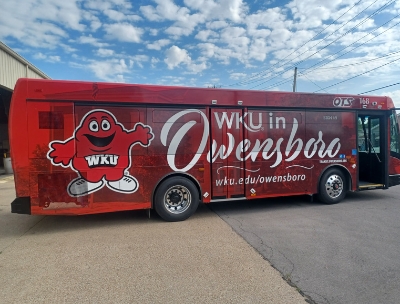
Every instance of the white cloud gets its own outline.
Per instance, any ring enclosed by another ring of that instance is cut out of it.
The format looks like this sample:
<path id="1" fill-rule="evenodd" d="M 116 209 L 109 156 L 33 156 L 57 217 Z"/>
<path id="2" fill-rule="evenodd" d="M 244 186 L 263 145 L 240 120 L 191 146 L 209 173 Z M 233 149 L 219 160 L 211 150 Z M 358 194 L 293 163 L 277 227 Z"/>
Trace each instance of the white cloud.
<path id="1" fill-rule="evenodd" d="M 209 30 L 202 30 L 198 32 L 198 34 L 194 37 L 200 40 L 205 42 L 209 40 L 209 37 L 215 38 L 219 36 L 218 35 L 216 32 Z"/>
<path id="2" fill-rule="evenodd" d="M 101 57 L 109 57 L 114 55 L 114 51 L 110 49 L 105 49 L 101 48 L 97 50 L 96 54 Z"/>
<path id="3" fill-rule="evenodd" d="M 125 14 L 119 11 L 118 11 L 111 9 L 108 9 L 103 11 L 103 13 L 110 19 L 114 21 L 121 21 L 126 19 Z"/>
<path id="4" fill-rule="evenodd" d="M 245 29 L 240 27 L 231 27 L 225 29 L 221 31 L 221 40 L 229 46 L 230 56 L 235 58 L 243 62 L 247 62 L 249 58 L 248 57 L 249 51 L 248 47 L 250 43 L 250 39 L 247 37 Z"/>
<path id="5" fill-rule="evenodd" d="M 143 30 L 135 27 L 130 24 L 126 23 L 115 23 L 117 24 L 112 24 L 104 25 L 104 28 L 107 34 L 106 37 L 108 39 L 112 39 L 121 41 L 126 42 L 132 42 L 139 43 L 141 40 L 141 35 L 143 34 Z"/>
<path id="6" fill-rule="evenodd" d="M 124 13 L 120 11 L 118 11 L 114 9 L 108 9 L 103 11 L 103 13 L 110 19 L 114 21 L 120 22 L 125 20 L 138 21 L 142 19 L 140 16 L 127 13 Z"/>
<path id="7" fill-rule="evenodd" d="M 180 20 L 183 16 L 187 16 L 190 12 L 188 8 L 184 7 L 180 7 L 174 4 L 174 2 L 170 0 L 153 0 L 158 4 L 155 8 L 149 5 L 140 7 L 141 12 L 143 13 L 145 17 L 152 21 L 175 20 Z"/>
<path id="8" fill-rule="evenodd" d="M 148 19 L 152 21 L 173 21 L 173 24 L 166 29 L 165 32 L 170 35 L 176 38 L 183 36 L 187 36 L 191 34 L 195 28 L 199 23 L 204 22 L 204 17 L 200 14 L 190 14 L 190 10 L 186 7 L 180 7 L 178 6 L 170 0 L 155 0 L 157 7 L 149 6 L 142 6 L 140 9 L 144 16 Z"/>
<path id="9" fill-rule="evenodd" d="M 168 67 L 168 69 L 172 69 L 178 66 L 182 63 L 184 63 L 188 64 L 192 61 L 186 50 L 180 48 L 174 45 L 175 46 L 170 47 L 166 52 L 166 57 L 164 60 Z"/>
<path id="10" fill-rule="evenodd" d="M 60 56 L 52 55 L 42 54 L 44 53 L 38 52 L 40 53 L 36 53 L 33 57 L 36 59 L 42 60 L 53 63 L 59 62 L 61 61 Z"/>
<path id="11" fill-rule="evenodd" d="M 167 65 L 168 69 L 172 70 L 173 69 L 181 65 L 186 65 L 187 70 L 192 73 L 198 73 L 202 71 L 207 68 L 207 66 L 206 62 L 202 62 L 198 63 L 192 62 L 192 60 L 188 53 L 185 49 L 181 49 L 175 45 L 171 47 L 166 51 L 166 57 L 164 61 Z"/>
<path id="12" fill-rule="evenodd" d="M 109 73 L 111 78 L 120 81 L 128 78 L 134 61 L 135 68 L 143 68 L 147 72 L 160 67 L 159 63 L 165 63 L 168 69 L 156 70 L 157 75 L 171 73 L 178 68 L 180 73 L 200 73 L 211 66 L 212 77 L 228 78 L 235 79 L 242 74 L 255 75 L 261 71 L 265 77 L 276 76 L 276 81 L 293 74 L 293 65 L 308 67 L 324 59 L 331 60 L 330 55 L 360 39 L 345 57 L 337 59 L 326 67 L 373 58 L 400 50 L 400 41 L 398 37 L 398 26 L 378 36 L 390 26 L 400 21 L 400 17 L 365 37 L 362 37 L 400 12 L 400 1 L 396 1 L 388 9 L 342 37 L 341 36 L 386 2 L 370 0 L 361 1 L 355 0 L 288 0 L 286 6 L 277 1 L 221 0 L 159 0 L 134 2 L 127 0 L 24 0 L 22 4 L 11 1 L 0 1 L 0 39 L 29 55 L 44 62 L 62 60 L 69 56 L 77 62 L 88 62 L 89 58 L 101 58 L 105 70 L 107 65 L 117 67 L 118 73 Z M 306 75 L 314 82 L 333 82 L 367 71 L 376 65 L 357 66 L 325 72 L 317 71 Z M 381 81 L 383 85 L 394 82 L 392 77 L 397 77 L 400 68 L 396 62 L 373 73 L 367 73 L 363 79 L 367 79 L 373 88 L 377 81 Z M 371 4 L 370 8 L 355 19 L 350 20 Z M 131 49 L 124 43 L 138 43 Z M 209 77 L 198 82 L 202 84 L 210 81 Z M 333 25 L 327 26 L 343 14 Z M 186 83 L 193 82 L 186 77 Z M 360 45 L 373 37 L 370 42 Z M 119 60 L 124 59 L 123 65 Z M 308 82 L 304 77 L 303 83 Z"/>
<path id="13" fill-rule="evenodd" d="M 226 19 L 230 20 L 234 22 L 240 22 L 244 17 L 247 10 L 247 5 L 241 0 L 221 0 L 217 1 L 209 0 L 184 0 L 185 4 L 192 9 L 198 10 L 203 15 L 208 19 L 214 19 L 221 20 Z"/>
<path id="14" fill-rule="evenodd" d="M 156 41 L 153 43 L 149 43 L 147 46 L 148 49 L 159 50 L 163 49 L 161 48 L 171 43 L 170 40 L 166 39 L 161 39 L 157 41 Z"/>
<path id="15" fill-rule="evenodd" d="M 215 2 L 212 0 L 204 0 L 200 1 L 196 0 L 185 0 L 184 3 L 189 7 L 180 6 L 176 5 L 172 0 L 155 0 L 156 6 L 149 5 L 140 7 L 141 12 L 148 20 L 157 22 L 166 21 L 171 21 L 174 23 L 167 28 L 165 32 L 175 38 L 191 35 L 197 26 L 213 19 L 218 19 L 219 23 L 210 23 L 210 26 L 214 26 L 214 28 L 220 28 L 226 24 L 224 21 L 219 21 L 222 19 L 228 19 L 235 22 L 241 21 L 247 8 L 246 7 L 242 0 L 222 0 Z M 195 12 L 191 13 L 190 8 Z"/>
<path id="16" fill-rule="evenodd" d="M 62 49 L 63 47 L 64 52 L 69 53 L 77 52 L 79 50 L 76 48 L 70 46 L 72 45 L 63 44 L 65 43 L 60 43 L 59 45 Z"/>
<path id="17" fill-rule="evenodd" d="M 220 62 L 220 63 L 228 65 L 230 61 L 230 58 L 235 55 L 234 54 L 232 50 L 228 48 L 222 47 L 220 47 L 214 44 L 210 43 L 200 43 L 202 44 L 198 44 L 198 48 L 200 49 L 203 56 L 207 58 L 213 58 L 213 57 L 221 61 Z"/>
<path id="18" fill-rule="evenodd" d="M 191 73 L 195 73 L 196 74 L 201 72 L 206 69 L 208 67 L 206 62 L 202 62 L 198 64 L 191 62 L 187 67 L 189 72 Z"/>
<path id="19" fill-rule="evenodd" d="M 133 61 L 129 61 L 127 65 L 124 59 L 109 59 L 111 60 L 99 61 L 94 61 L 90 62 L 87 66 L 99 79 L 106 81 L 125 82 L 124 74 L 125 75 L 130 72 L 133 67 Z"/>
<path id="20" fill-rule="evenodd" d="M 155 68 L 158 62 L 159 62 L 161 61 L 157 58 L 153 57 L 151 59 L 151 67 L 154 68 Z"/>
<path id="21" fill-rule="evenodd" d="M 228 23 L 224 21 L 218 20 L 220 21 L 216 21 L 208 22 L 206 25 L 206 27 L 210 29 L 217 30 L 223 28 L 228 27 Z"/>
<path id="22" fill-rule="evenodd" d="M 393 101 L 396 108 L 400 108 L 400 90 L 395 90 L 391 91 L 387 91 L 383 92 L 380 94 L 378 95 L 385 96 L 386 96 L 390 97 Z M 373 94 L 371 93 L 370 93 L 368 94 Z M 397 111 L 398 113 L 400 112 L 398 111 Z"/>
<path id="23" fill-rule="evenodd" d="M 144 63 L 149 61 L 149 57 L 146 55 L 136 55 L 134 56 L 129 56 L 130 62 L 135 62 L 136 65 L 141 68 L 144 68 Z"/>
<path id="24" fill-rule="evenodd" d="M 249 59 L 255 59 L 259 61 L 263 61 L 265 60 L 270 49 L 267 45 L 265 39 L 259 38 L 253 40 L 249 48 Z"/>
<path id="25" fill-rule="evenodd" d="M 98 29 L 102 26 L 102 23 L 99 21 L 95 20 L 90 23 L 90 27 L 92 31 L 96 31 Z"/>
<path id="26" fill-rule="evenodd" d="M 165 76 L 160 80 L 160 84 L 176 86 L 181 86 L 185 85 L 186 81 L 186 79 L 185 77 L 177 76 Z"/>
<path id="27" fill-rule="evenodd" d="M 149 34 L 152 36 L 157 36 L 159 32 L 159 30 L 157 29 L 149 29 Z"/>
<path id="28" fill-rule="evenodd" d="M 69 1 L 61 0 L 44 1 L 34 0 L 24 0 L 23 3 L 16 1 L 1 1 L 0 8 L 1 12 L 0 25 L 0 39 L 4 40 L 9 37 L 19 40 L 23 44 L 34 47 L 52 49 L 56 48 L 64 39 L 68 38 L 71 32 L 80 32 L 85 30 L 87 26 L 83 23 L 85 13 L 80 9 L 80 0 L 73 0 Z"/>
<path id="29" fill-rule="evenodd" d="M 94 37 L 91 35 L 87 36 L 81 36 L 75 41 L 82 44 L 89 44 L 95 47 L 104 47 L 109 45 L 107 43 L 99 42 L 99 39 Z"/>
<path id="30" fill-rule="evenodd" d="M 119 10 L 124 11 L 128 10 L 132 8 L 132 4 L 129 1 L 125 0 L 87 0 L 83 2 L 84 6 L 84 7 L 92 10 L 96 10 L 103 11 L 109 9 L 110 9 L 116 6 Z"/>
<path id="31" fill-rule="evenodd" d="M 314 28 L 322 25 L 322 21 L 326 20 L 330 18 L 335 19 L 345 12 L 349 7 L 347 6 L 343 7 L 344 1 L 338 0 L 305 0 L 301 1 L 291 1 L 285 6 L 290 9 L 295 19 L 300 21 L 295 23 L 301 28 L 305 27 L 310 28 Z M 332 16 L 332 12 L 338 12 L 338 8 L 341 6 L 344 9 L 336 16 Z M 346 0 L 347 3 L 351 2 L 351 6 L 356 2 L 352 0 Z"/>
<path id="32" fill-rule="evenodd" d="M 163 19 L 157 12 L 153 7 L 153 6 L 148 5 L 146 6 L 141 6 L 140 9 L 141 12 L 148 20 L 153 21 L 162 21 Z"/>
<path id="33" fill-rule="evenodd" d="M 248 75 L 244 73 L 231 73 L 230 75 L 230 79 L 237 80 L 245 78 Z"/>

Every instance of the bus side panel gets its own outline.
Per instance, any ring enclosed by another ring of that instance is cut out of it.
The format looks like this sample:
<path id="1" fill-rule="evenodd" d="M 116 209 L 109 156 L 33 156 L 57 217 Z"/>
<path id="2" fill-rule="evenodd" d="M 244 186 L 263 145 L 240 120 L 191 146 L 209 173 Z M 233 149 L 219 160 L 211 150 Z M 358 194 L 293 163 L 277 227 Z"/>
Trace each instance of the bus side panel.
<path id="1" fill-rule="evenodd" d="M 250 147 L 247 152 L 240 155 L 246 159 L 244 183 L 247 198 L 284 196 L 311 193 L 312 177 L 313 167 L 311 161 L 305 158 L 303 153 L 305 132 L 305 115 L 304 111 L 285 111 L 249 109 L 246 117 L 245 132 L 246 139 L 249 140 Z"/>
<path id="2" fill-rule="evenodd" d="M 17 199 L 19 197 L 29 197 L 29 171 L 28 148 L 27 101 L 26 102 L 27 84 L 26 80 L 18 80 L 15 87 L 10 105 L 9 120 L 9 134 L 11 158 L 13 167 L 16 192 Z"/>
<path id="3" fill-rule="evenodd" d="M 74 110 L 73 103 L 51 102 L 39 102 L 29 101 L 27 104 L 28 114 L 27 120 L 28 126 L 28 147 L 26 151 L 29 162 L 29 190 L 31 202 L 32 214 L 53 214 L 55 210 L 69 208 L 76 208 L 89 205 L 87 198 L 75 198 L 68 195 L 65 190 L 68 185 L 70 178 L 74 176 L 74 172 L 61 166 L 54 166 L 47 157 L 49 150 L 49 143 L 53 141 L 62 141 L 70 137 L 74 129 Z M 60 156 L 65 157 L 65 155 Z"/>
<path id="4" fill-rule="evenodd" d="M 143 138 L 137 138 L 137 125 L 141 126 L 141 130 L 146 132 L 152 129 L 146 123 L 145 108 L 140 108 L 101 106 L 76 106 L 57 103 L 49 104 L 32 104 L 30 111 L 31 115 L 30 122 L 32 133 L 29 150 L 31 164 L 31 177 L 32 213 L 39 214 L 83 214 L 98 213 L 149 208 L 151 193 L 153 185 L 148 175 L 150 171 L 143 166 L 147 159 L 147 148 Z M 99 115 L 98 127 L 110 127 L 110 132 L 115 133 L 113 139 L 104 146 L 104 132 L 100 129 L 95 132 L 90 131 L 86 122 L 91 119 L 91 115 Z M 127 190 L 123 187 L 123 178 L 127 178 L 138 186 Z M 89 190 L 88 182 L 93 182 L 93 176 L 98 176 L 97 188 Z M 55 120 L 49 125 L 39 119 L 43 117 Z M 87 187 L 80 188 L 76 185 L 83 185 Z M 95 142 L 92 146 L 89 138 Z M 46 109 L 49 113 L 45 115 Z"/>
<path id="5" fill-rule="evenodd" d="M 103 204 L 102 210 L 113 211 L 131 209 L 150 208 L 151 189 L 153 185 L 148 177 L 149 171 L 146 166 L 147 162 L 147 148 L 146 143 L 141 142 L 137 135 L 138 131 L 135 129 L 138 124 L 147 125 L 145 112 L 145 108 L 132 107 L 126 106 L 121 107 L 96 105 L 97 106 L 77 106 L 76 137 L 77 144 L 76 149 L 76 158 L 73 163 L 78 174 L 85 172 L 87 180 L 95 181 L 104 179 L 104 186 L 92 194 L 94 209 Z M 132 183 L 137 183 L 137 189 L 129 189 L 124 190 L 110 187 L 111 182 L 120 180 L 125 176 L 132 178 Z M 87 138 L 89 133 L 100 139 L 111 133 L 113 137 L 105 147 L 98 147 Z M 98 131 L 90 132 L 90 124 L 85 124 L 93 115 L 100 115 L 98 122 Z M 108 121 L 110 125 L 105 126 L 110 131 L 104 131 L 103 124 Z M 107 118 L 109 114 L 112 119 Z"/>
<path id="6" fill-rule="evenodd" d="M 200 187 L 203 202 L 209 202 L 211 197 L 210 178 L 210 164 L 207 160 L 207 153 L 210 149 L 209 144 L 209 126 L 206 107 L 198 109 L 194 108 L 187 109 L 183 108 L 170 108 L 156 107 L 147 109 L 147 119 L 151 124 L 155 137 L 148 149 L 152 175 L 151 176 L 153 182 L 159 182 L 163 178 L 173 174 L 184 174 L 193 177 L 198 183 Z"/>
<path id="7" fill-rule="evenodd" d="M 346 168 L 350 173 L 352 181 L 352 190 L 356 190 L 357 167 L 356 169 L 357 159 L 357 135 L 355 129 L 355 113 L 347 112 L 312 111 L 306 111 L 306 134 L 304 150 L 305 156 L 313 162 L 314 169 L 313 186 L 313 193 L 317 193 L 319 180 L 326 167 L 337 166 Z"/>
<path id="8" fill-rule="evenodd" d="M 99 105 L 83 106 L 70 103 L 43 102 L 37 103 L 31 102 L 28 107 L 30 115 L 28 119 L 29 138 L 27 151 L 30 165 L 29 185 L 32 207 L 32 214 L 63 214 L 68 215 L 98 213 L 149 208 L 156 185 L 165 177 L 173 173 L 182 172 L 191 176 L 199 183 L 205 203 L 209 201 L 210 187 L 210 164 L 207 159 L 209 148 L 209 127 L 206 109 L 190 110 L 163 108 L 148 109 L 141 107 Z M 123 179 L 138 186 L 127 190 Z"/>

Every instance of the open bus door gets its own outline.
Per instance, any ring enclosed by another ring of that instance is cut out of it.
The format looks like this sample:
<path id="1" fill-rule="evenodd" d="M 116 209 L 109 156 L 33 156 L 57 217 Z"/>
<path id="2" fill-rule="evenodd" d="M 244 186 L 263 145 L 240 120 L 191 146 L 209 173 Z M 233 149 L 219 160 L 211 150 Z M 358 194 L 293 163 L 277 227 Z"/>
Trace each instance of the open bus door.
<path id="1" fill-rule="evenodd" d="M 389 132 L 390 140 L 389 173 L 389 187 L 394 186 L 400 184 L 400 141 L 399 122 L 399 118 L 395 111 L 400 109 L 395 109 L 391 112 L 390 119 L 390 127 Z"/>
<path id="2" fill-rule="evenodd" d="M 378 114 L 376 112 L 359 112 L 358 117 L 358 190 L 364 190 L 382 188 L 380 189 L 388 188 L 388 155 L 387 151 L 388 143 L 388 119 L 384 112 Z"/>

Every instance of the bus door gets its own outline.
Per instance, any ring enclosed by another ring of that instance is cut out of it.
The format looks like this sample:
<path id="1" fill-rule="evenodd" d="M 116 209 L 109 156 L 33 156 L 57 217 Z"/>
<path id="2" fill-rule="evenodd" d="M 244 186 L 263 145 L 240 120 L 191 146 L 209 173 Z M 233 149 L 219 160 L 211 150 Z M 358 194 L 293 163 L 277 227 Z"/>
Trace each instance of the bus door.
<path id="1" fill-rule="evenodd" d="M 389 144 L 390 148 L 389 167 L 389 187 L 391 186 L 400 185 L 400 137 L 399 120 L 395 110 L 392 110 L 390 117 L 390 130 L 389 132 L 390 136 L 390 140 Z"/>
<path id="2" fill-rule="evenodd" d="M 209 156 L 212 169 L 212 200 L 240 198 L 244 198 L 244 162 L 239 160 L 236 156 L 238 146 L 241 145 L 244 137 L 243 119 L 244 109 L 214 108 L 210 109 L 211 147 Z"/>
<path id="3" fill-rule="evenodd" d="M 388 143 L 387 135 L 388 133 L 387 118 L 384 114 L 378 115 L 375 114 L 371 115 L 359 113 L 358 116 L 358 152 L 359 150 L 358 166 L 359 170 L 358 185 L 358 190 L 364 190 L 388 187 L 387 173 L 388 163 L 387 151 Z"/>

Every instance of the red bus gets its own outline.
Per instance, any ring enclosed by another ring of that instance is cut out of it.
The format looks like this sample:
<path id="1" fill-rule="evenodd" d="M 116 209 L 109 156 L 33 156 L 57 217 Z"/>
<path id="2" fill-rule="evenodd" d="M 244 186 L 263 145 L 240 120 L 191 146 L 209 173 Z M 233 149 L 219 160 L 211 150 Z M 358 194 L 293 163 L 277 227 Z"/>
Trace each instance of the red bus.
<path id="1" fill-rule="evenodd" d="M 388 97 L 235 90 L 146 85 L 26 79 L 20 79 L 16 84 L 11 103 L 9 125 L 11 156 L 15 176 L 16 198 L 11 204 L 13 213 L 51 215 L 77 215 L 152 208 L 166 221 L 186 220 L 196 209 L 199 203 L 296 195 L 318 195 L 320 202 L 331 204 L 341 201 L 348 191 L 385 189 L 400 183 L 400 154 L 399 129 L 393 102 Z"/>

